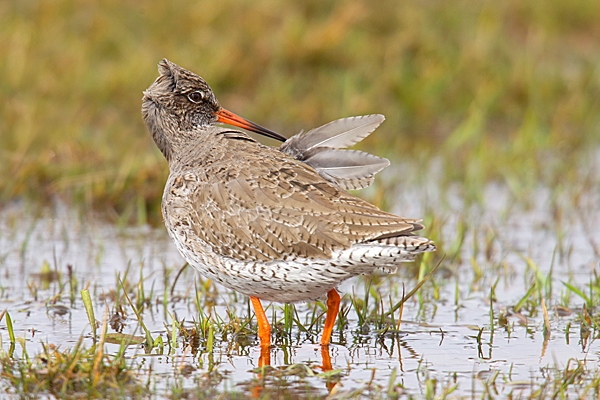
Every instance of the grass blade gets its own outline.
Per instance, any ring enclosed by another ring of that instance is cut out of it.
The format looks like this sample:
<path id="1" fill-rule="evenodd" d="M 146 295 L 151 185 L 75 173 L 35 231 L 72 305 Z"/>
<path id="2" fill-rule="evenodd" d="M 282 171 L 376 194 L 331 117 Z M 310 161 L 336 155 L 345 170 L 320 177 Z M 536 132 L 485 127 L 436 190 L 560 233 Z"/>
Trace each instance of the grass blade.
<path id="1" fill-rule="evenodd" d="M 90 325 L 91 326 L 94 340 L 96 340 L 97 336 L 97 332 L 96 321 L 92 302 L 91 297 L 87 289 L 83 289 L 80 291 L 82 299 Z"/>

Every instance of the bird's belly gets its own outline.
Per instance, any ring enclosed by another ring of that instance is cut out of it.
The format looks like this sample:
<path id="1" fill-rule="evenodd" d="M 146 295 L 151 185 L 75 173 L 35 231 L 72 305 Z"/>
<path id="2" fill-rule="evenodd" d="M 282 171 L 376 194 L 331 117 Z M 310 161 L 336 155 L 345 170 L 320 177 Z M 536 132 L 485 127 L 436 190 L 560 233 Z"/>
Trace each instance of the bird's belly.
<path id="1" fill-rule="evenodd" d="M 262 300 L 288 303 L 295 302 L 313 300 L 323 296 L 330 290 L 343 281 L 357 274 L 335 266 L 328 260 L 310 260 L 306 259 L 286 260 L 276 260 L 267 262 L 238 260 L 214 254 L 193 252 L 178 245 L 178 249 L 187 262 L 192 266 L 202 275 L 228 288 L 249 296 L 257 297 Z"/>
<path id="2" fill-rule="evenodd" d="M 293 302 L 313 300 L 322 296 L 345 280 L 357 275 L 370 273 L 379 268 L 386 272 L 392 272 L 400 262 L 413 260 L 416 254 L 407 253 L 393 246 L 356 245 L 349 249 L 335 252 L 330 259 L 310 259 L 298 257 L 291 259 L 267 261 L 240 260 L 214 253 L 209 246 L 196 238 L 192 244 L 172 230 L 170 233 L 179 251 L 186 261 L 204 276 L 228 288 L 249 296 L 253 296 L 266 301 Z"/>

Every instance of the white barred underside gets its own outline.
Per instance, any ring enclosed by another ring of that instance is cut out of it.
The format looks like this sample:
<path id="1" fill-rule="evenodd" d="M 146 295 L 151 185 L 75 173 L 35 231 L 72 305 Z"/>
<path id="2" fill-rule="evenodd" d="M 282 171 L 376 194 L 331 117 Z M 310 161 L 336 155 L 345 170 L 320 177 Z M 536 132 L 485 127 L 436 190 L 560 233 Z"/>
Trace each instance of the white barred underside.
<path id="1" fill-rule="evenodd" d="M 183 258 L 202 275 L 230 289 L 262 300 L 289 303 L 319 298 L 345 280 L 361 274 L 369 274 L 377 270 L 393 273 L 401 262 L 413 261 L 418 254 L 435 250 L 433 243 L 425 238 L 414 236 L 398 237 L 353 245 L 350 249 L 334 252 L 331 259 L 317 259 L 297 258 L 265 262 L 255 261 L 250 262 L 238 260 L 216 254 L 210 250 L 210 246 L 203 244 L 201 252 L 197 241 L 194 246 L 189 246 L 187 237 L 182 231 L 168 230 Z"/>

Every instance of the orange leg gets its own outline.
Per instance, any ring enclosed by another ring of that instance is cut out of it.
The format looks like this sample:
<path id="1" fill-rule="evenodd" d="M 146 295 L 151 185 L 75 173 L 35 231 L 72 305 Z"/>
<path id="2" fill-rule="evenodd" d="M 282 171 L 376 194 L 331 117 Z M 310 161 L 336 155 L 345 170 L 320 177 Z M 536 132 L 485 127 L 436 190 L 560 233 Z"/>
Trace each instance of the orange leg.
<path id="1" fill-rule="evenodd" d="M 332 369 L 331 359 L 329 351 L 329 348 L 326 346 L 322 346 L 321 349 L 321 355 L 323 364 L 322 365 L 322 369 L 324 372 L 331 371 Z"/>
<path id="2" fill-rule="evenodd" d="M 257 319 L 258 329 L 258 334 L 261 346 L 261 348 L 270 348 L 270 338 L 271 328 L 261 303 L 259 299 L 255 297 L 250 297 L 255 313 Z"/>
<path id="3" fill-rule="evenodd" d="M 340 299 L 339 295 L 335 289 L 331 289 L 328 293 L 326 319 L 323 331 L 323 335 L 320 344 L 323 346 L 327 346 L 330 342 L 330 340 L 334 325 L 339 311 Z"/>
<path id="4" fill-rule="evenodd" d="M 254 309 L 257 320 L 259 338 L 261 347 L 261 351 L 258 363 L 258 367 L 270 366 L 270 338 L 271 328 L 259 298 L 250 296 L 250 299 Z M 263 388 L 264 382 L 262 378 L 262 374 L 259 374 L 258 377 L 262 383 L 253 388 L 252 392 L 254 398 L 259 398 Z"/>
<path id="5" fill-rule="evenodd" d="M 270 360 L 270 347 L 266 346 L 261 346 L 261 354 L 259 358 L 258 363 L 259 368 L 265 366 L 269 366 L 271 365 Z"/>

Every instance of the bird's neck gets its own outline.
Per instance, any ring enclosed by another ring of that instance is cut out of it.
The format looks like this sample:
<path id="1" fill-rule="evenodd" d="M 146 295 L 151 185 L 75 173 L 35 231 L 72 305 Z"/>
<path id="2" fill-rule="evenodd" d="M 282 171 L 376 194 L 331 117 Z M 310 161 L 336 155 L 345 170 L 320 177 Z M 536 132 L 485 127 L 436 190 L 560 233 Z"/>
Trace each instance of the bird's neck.
<path id="1" fill-rule="evenodd" d="M 208 126 L 197 128 L 190 132 L 181 132 L 175 137 L 170 138 L 168 143 L 170 151 L 170 155 L 167 159 L 172 170 L 176 166 L 188 166 L 192 165 L 197 166 L 202 165 L 208 160 L 222 152 L 222 144 L 220 147 L 219 138 L 210 131 L 215 127 Z"/>
<path id="2" fill-rule="evenodd" d="M 172 158 L 173 153 L 172 148 L 169 142 L 164 134 L 160 130 L 156 129 L 150 129 L 151 134 L 154 141 L 157 146 L 168 162 L 170 162 Z"/>

